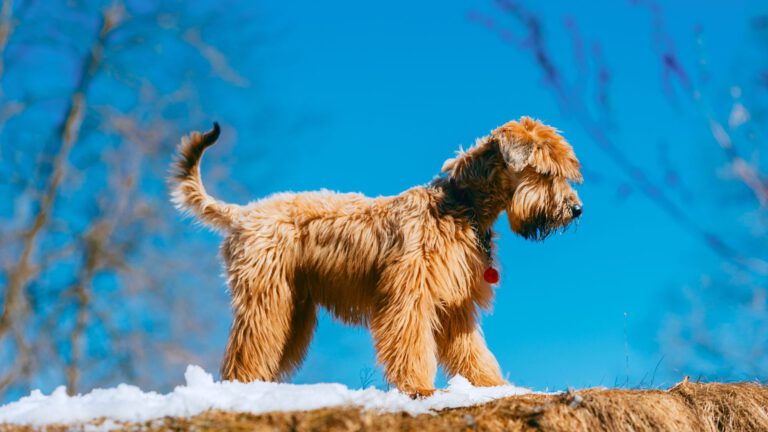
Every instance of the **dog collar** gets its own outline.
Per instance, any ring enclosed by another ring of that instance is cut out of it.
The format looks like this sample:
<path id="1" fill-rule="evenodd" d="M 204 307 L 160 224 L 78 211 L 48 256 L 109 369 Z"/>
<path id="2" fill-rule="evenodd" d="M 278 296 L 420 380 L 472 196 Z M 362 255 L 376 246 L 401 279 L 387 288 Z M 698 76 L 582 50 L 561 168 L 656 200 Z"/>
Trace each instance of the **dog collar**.
<path id="1" fill-rule="evenodd" d="M 474 213 L 470 195 L 464 190 L 456 184 L 455 180 L 451 178 L 445 184 L 445 191 L 456 202 L 461 204 L 465 210 L 476 239 L 477 246 L 484 254 L 489 265 L 483 273 L 483 279 L 490 284 L 497 284 L 500 278 L 498 270 L 494 266 L 492 238 L 493 234 L 491 229 L 481 230 Z"/>
<path id="2" fill-rule="evenodd" d="M 480 229 L 477 225 L 473 219 L 472 227 L 477 239 L 478 246 L 484 253 L 489 262 L 491 263 L 493 262 L 492 249 L 492 233 L 491 229 L 488 229 L 484 232 L 480 232 Z"/>

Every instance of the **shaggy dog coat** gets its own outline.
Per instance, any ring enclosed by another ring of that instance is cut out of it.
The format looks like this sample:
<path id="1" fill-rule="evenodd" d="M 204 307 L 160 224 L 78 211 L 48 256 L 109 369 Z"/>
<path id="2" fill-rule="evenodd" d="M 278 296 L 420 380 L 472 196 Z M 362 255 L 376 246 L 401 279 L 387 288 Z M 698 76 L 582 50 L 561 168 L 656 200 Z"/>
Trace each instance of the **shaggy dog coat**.
<path id="1" fill-rule="evenodd" d="M 427 185 L 414 187 L 396 196 L 371 198 L 358 194 L 344 194 L 327 191 L 277 194 L 243 206 L 221 202 L 206 194 L 200 177 L 199 162 L 205 148 L 214 143 L 219 134 L 218 124 L 207 134 L 194 133 L 182 141 L 173 179 L 173 201 L 225 235 L 221 249 L 232 299 L 234 318 L 221 370 L 223 379 L 244 381 L 284 379 L 303 361 L 315 327 L 318 305 L 346 323 L 370 327 L 379 360 L 389 381 L 411 396 L 432 394 L 438 361 L 449 374 L 461 374 L 476 386 L 500 385 L 505 382 L 476 322 L 477 310 L 491 307 L 493 288 L 482 276 L 492 264 L 492 224 L 505 210 L 512 230 L 527 238 L 541 240 L 581 215 L 581 203 L 570 183 L 581 181 L 580 166 L 570 145 L 552 128 L 527 117 L 503 125 L 443 166 L 442 175 Z"/>

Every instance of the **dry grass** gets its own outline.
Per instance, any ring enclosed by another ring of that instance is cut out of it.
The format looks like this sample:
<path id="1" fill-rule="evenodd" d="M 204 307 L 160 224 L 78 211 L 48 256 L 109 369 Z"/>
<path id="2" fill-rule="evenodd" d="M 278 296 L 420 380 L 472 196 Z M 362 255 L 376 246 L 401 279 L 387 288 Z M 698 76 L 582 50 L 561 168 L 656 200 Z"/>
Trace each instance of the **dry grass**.
<path id="1" fill-rule="evenodd" d="M 728 384 L 713 383 L 697 384 L 685 381 L 668 390 L 592 389 L 558 395 L 530 395 L 511 397 L 473 407 L 445 410 L 433 415 L 384 414 L 362 411 L 355 408 L 333 408 L 304 412 L 272 413 L 258 415 L 212 411 L 190 418 L 167 418 L 139 424 L 124 424 L 124 430 L 234 430 L 267 431 L 281 430 L 302 431 L 330 430 L 335 431 L 381 431 L 398 430 L 426 432 L 447 430 L 516 431 L 712 431 L 768 431 L 768 387 L 750 383 Z M 33 429 L 26 427 L 0 426 L 0 430 L 24 431 Z M 71 430 L 73 426 L 48 427 L 48 431 Z"/>

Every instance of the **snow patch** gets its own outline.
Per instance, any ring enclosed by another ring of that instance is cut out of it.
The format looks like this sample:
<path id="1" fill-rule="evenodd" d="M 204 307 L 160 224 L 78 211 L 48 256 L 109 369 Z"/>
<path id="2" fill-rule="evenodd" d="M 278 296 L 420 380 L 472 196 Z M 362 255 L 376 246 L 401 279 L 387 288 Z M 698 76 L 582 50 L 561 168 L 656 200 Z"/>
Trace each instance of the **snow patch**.
<path id="1" fill-rule="evenodd" d="M 396 390 L 384 391 L 374 388 L 355 390 L 340 384 L 294 384 L 263 382 L 240 383 L 235 381 L 215 382 L 212 375 L 197 366 L 189 365 L 185 373 L 186 385 L 178 386 L 170 393 L 143 392 L 139 387 L 123 384 L 107 389 L 96 389 L 84 395 L 68 396 L 63 385 L 47 396 L 37 389 L 19 400 L 0 407 L 0 424 L 6 423 L 34 425 L 85 423 L 100 418 L 107 419 L 104 425 L 107 429 L 116 422 L 141 422 L 168 416 L 181 417 L 193 416 L 212 409 L 255 414 L 278 411 L 300 411 L 331 407 L 350 406 L 385 412 L 406 412 L 413 415 L 433 412 L 437 410 L 474 405 L 509 396 L 527 394 L 530 390 L 510 385 L 495 387 L 474 387 L 463 377 L 457 376 L 450 380 L 447 389 L 439 391 L 429 398 L 414 400 Z"/>

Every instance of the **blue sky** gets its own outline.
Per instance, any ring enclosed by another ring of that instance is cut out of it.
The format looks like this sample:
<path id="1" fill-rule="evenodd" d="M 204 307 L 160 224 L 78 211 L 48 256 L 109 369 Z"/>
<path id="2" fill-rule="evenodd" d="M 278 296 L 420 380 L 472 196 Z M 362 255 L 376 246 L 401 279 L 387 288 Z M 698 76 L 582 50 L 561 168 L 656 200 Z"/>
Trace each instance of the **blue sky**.
<path id="1" fill-rule="evenodd" d="M 720 260 L 637 191 L 621 199 L 616 190 L 627 178 L 605 157 L 574 117 L 560 107 L 529 54 L 501 41 L 496 35 L 466 18 L 470 10 L 496 17 L 511 29 L 520 29 L 490 2 L 453 1 L 428 4 L 398 1 L 376 4 L 355 1 L 313 2 L 290 0 L 259 5 L 259 19 L 264 25 L 263 40 L 255 44 L 263 64 L 261 75 L 252 79 L 262 97 L 252 103 L 274 114 L 257 122 L 243 114 L 254 107 L 230 107 L 218 117 L 230 134 L 232 173 L 257 197 L 284 190 L 301 191 L 321 188 L 386 196 L 429 181 L 460 146 L 466 147 L 498 125 L 527 114 L 562 129 L 588 172 L 596 173 L 579 188 L 585 211 L 579 227 L 541 243 L 526 242 L 511 233 L 503 214 L 498 223 L 498 258 L 503 270 L 493 312 L 482 319 L 487 341 L 510 381 L 538 389 L 608 385 L 626 380 L 635 384 L 661 360 L 657 381 L 679 379 L 685 371 L 672 370 L 658 346 L 658 333 L 673 293 L 697 284 L 702 275 L 720 268 Z M 664 142 L 690 194 L 671 191 L 670 196 L 705 226 L 727 235 L 732 228 L 699 198 L 716 179 L 715 169 L 722 163 L 701 116 L 683 96 L 674 105 L 661 90 L 659 56 L 653 51 L 651 17 L 646 10 L 629 2 L 601 0 L 589 4 L 561 1 L 525 3 L 543 18 L 547 43 L 569 80 L 575 76 L 571 43 L 563 29 L 564 19 L 572 18 L 587 43 L 599 42 L 611 74 L 610 95 L 614 128 L 607 129 L 608 136 L 651 177 L 663 178 L 658 147 Z M 713 102 L 730 106 L 727 91 L 739 76 L 735 70 L 753 54 L 745 28 L 755 8 L 741 2 L 683 2 L 664 6 L 665 24 L 685 65 L 696 67 L 694 29 L 699 25 L 705 30 Z M 361 370 L 375 366 L 374 353 L 367 330 L 342 326 L 323 315 L 305 364 L 296 376 L 294 382 L 336 381 L 359 387 Z M 229 192 L 210 186 L 219 197 L 236 199 Z M 584 98 L 591 97 L 589 84 Z"/>

